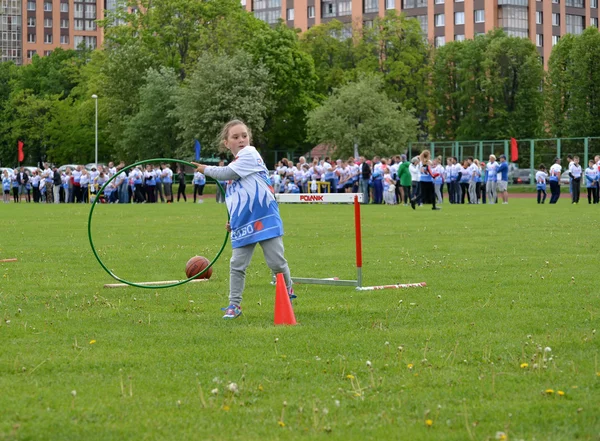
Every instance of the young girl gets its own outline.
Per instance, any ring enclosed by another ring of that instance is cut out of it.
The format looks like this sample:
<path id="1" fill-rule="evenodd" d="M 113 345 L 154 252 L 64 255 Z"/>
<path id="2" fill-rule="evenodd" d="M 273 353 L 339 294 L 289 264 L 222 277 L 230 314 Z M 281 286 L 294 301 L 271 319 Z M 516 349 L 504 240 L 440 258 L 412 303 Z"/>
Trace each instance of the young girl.
<path id="1" fill-rule="evenodd" d="M 251 131 L 241 120 L 232 120 L 224 126 L 220 138 L 223 145 L 236 158 L 228 166 L 218 167 L 192 163 L 197 166 L 197 171 L 216 180 L 229 180 L 226 192 L 226 204 L 231 217 L 226 227 L 231 233 L 231 240 L 233 251 L 230 263 L 230 282 L 229 305 L 225 309 L 224 319 L 233 319 L 242 315 L 241 304 L 245 281 L 246 269 L 250 262 L 257 243 L 261 245 L 267 265 L 275 273 L 283 273 L 289 297 L 294 299 L 289 267 L 284 255 L 283 234 L 283 225 L 274 195 L 274 191 L 262 158 L 255 147 L 251 146 Z"/>
<path id="2" fill-rule="evenodd" d="M 396 197 L 395 192 L 396 188 L 395 186 L 396 182 L 393 179 L 389 167 L 384 169 L 383 188 L 384 186 L 383 196 L 385 204 L 390 205 L 396 205 Z"/>
<path id="3" fill-rule="evenodd" d="M 8 170 L 4 170 L 2 176 L 3 199 L 4 204 L 5 203 L 9 203 L 10 198 L 10 194 L 11 180 L 8 174 Z"/>
<path id="4" fill-rule="evenodd" d="M 582 169 L 579 163 L 579 157 L 574 155 L 573 161 L 569 169 L 569 175 L 571 179 L 571 184 L 572 204 L 578 204 L 580 196 L 581 181 Z"/>
<path id="5" fill-rule="evenodd" d="M 546 183 L 548 176 L 546 172 L 545 164 L 540 164 L 539 169 L 535 177 L 536 181 L 537 195 L 537 203 L 542 205 L 545 201 L 546 197 Z M 542 197 L 543 194 L 543 199 Z"/>
<path id="6" fill-rule="evenodd" d="M 205 176 L 203 174 L 196 171 L 194 174 L 193 182 L 194 184 L 194 203 L 196 203 L 196 196 L 198 193 L 198 203 L 202 203 L 203 201 L 203 190 L 205 186 L 206 182 Z"/>
<path id="7" fill-rule="evenodd" d="M 594 165 L 595 165 L 594 160 L 589 160 L 589 166 L 585 171 L 585 175 L 586 185 L 588 196 L 588 204 L 598 204 L 598 173 Z"/>

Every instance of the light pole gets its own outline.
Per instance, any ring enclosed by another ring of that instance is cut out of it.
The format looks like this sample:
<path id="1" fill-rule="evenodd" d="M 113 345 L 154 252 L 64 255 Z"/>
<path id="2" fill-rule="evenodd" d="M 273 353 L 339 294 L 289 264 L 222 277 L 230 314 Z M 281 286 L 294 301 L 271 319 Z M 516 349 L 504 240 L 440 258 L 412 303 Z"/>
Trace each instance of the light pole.
<path id="1" fill-rule="evenodd" d="M 98 97 L 95 93 L 91 96 L 95 101 L 95 165 L 98 166 Z"/>

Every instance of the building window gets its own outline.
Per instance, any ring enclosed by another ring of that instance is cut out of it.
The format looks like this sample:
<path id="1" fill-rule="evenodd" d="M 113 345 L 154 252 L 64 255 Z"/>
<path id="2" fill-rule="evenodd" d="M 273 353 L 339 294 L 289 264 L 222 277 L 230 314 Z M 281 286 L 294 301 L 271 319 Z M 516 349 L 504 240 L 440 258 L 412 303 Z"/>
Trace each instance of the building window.
<path id="1" fill-rule="evenodd" d="M 45 34 L 44 37 L 44 43 L 48 44 L 52 44 L 53 41 L 52 34 Z"/>
<path id="2" fill-rule="evenodd" d="M 86 20 L 85 23 L 85 30 L 95 30 L 96 28 L 96 24 L 94 20 Z"/>
<path id="3" fill-rule="evenodd" d="M 421 7 L 427 7 L 427 0 L 403 0 L 403 9 L 409 9 Z"/>
<path id="4" fill-rule="evenodd" d="M 308 6 L 307 10 L 308 16 L 308 18 L 315 18 L 315 6 Z"/>
<path id="5" fill-rule="evenodd" d="M 84 20 L 80 19 L 76 19 L 75 21 L 74 19 L 74 29 L 77 30 L 84 30 Z"/>
<path id="6" fill-rule="evenodd" d="M 85 5 L 85 18 L 88 19 L 96 19 L 96 5 Z"/>
<path id="7" fill-rule="evenodd" d="M 434 15 L 435 27 L 440 27 L 445 26 L 445 15 L 443 14 L 436 14 Z"/>
<path id="8" fill-rule="evenodd" d="M 485 11 L 483 10 L 475 10 L 474 13 L 474 19 L 475 23 L 481 23 L 485 22 Z"/>
<path id="9" fill-rule="evenodd" d="M 558 13 L 552 13 L 552 25 L 555 26 L 560 26 L 560 14 Z"/>
<path id="10" fill-rule="evenodd" d="M 45 2 L 44 5 L 44 11 L 49 12 L 53 11 L 52 10 L 52 3 L 48 2 Z"/>
<path id="11" fill-rule="evenodd" d="M 541 11 L 536 11 L 536 24 L 543 24 L 543 12 Z"/>
<path id="12" fill-rule="evenodd" d="M 74 16 L 76 18 L 83 18 L 84 16 L 84 5 L 82 4 L 75 3 L 75 7 Z"/>
<path id="13" fill-rule="evenodd" d="M 241 0 L 240 3 L 241 1 L 241 6 L 246 7 L 247 3 L 246 0 Z"/>
<path id="14" fill-rule="evenodd" d="M 28 27 L 35 27 L 36 25 L 36 18 L 34 17 L 28 17 Z"/>
<path id="15" fill-rule="evenodd" d="M 35 54 L 36 56 L 36 50 L 28 50 L 27 53 L 27 57 L 28 59 L 32 59 Z"/>
<path id="16" fill-rule="evenodd" d="M 458 34 L 454 36 L 454 40 L 458 42 L 461 42 L 465 40 L 465 35 L 463 34 Z"/>
<path id="17" fill-rule="evenodd" d="M 561 2 L 558 0 L 552 0 L 552 3 L 554 4 L 558 4 Z"/>
<path id="18" fill-rule="evenodd" d="M 27 4 L 27 10 L 30 11 L 35 11 L 36 9 L 36 5 L 35 1 L 28 1 Z"/>
<path id="19" fill-rule="evenodd" d="M 48 51 L 44 51 L 44 56 L 49 56 L 53 53 L 52 52 L 51 50 L 46 50 Z"/>
<path id="20" fill-rule="evenodd" d="M 373 27 L 373 20 L 367 20 L 363 22 L 363 28 L 368 29 L 372 29 Z"/>
<path id="21" fill-rule="evenodd" d="M 69 27 L 69 20 L 67 19 L 61 19 L 61 26 L 60 24 L 61 29 L 68 29 Z"/>
<path id="22" fill-rule="evenodd" d="M 455 0 L 455 3 L 464 2 L 464 0 Z"/>
<path id="23" fill-rule="evenodd" d="M 294 20 L 294 9 L 292 8 L 288 8 L 286 12 L 286 19 L 289 20 Z"/>
<path id="24" fill-rule="evenodd" d="M 590 7 L 593 8 L 598 8 L 598 0 L 590 0 Z"/>
<path id="25" fill-rule="evenodd" d="M 390 10 L 391 9 L 395 9 L 395 0 L 386 0 L 385 5 L 386 3 L 386 9 Z"/>
<path id="26" fill-rule="evenodd" d="M 68 13 L 69 11 L 69 7 L 68 3 L 61 3 L 60 6 L 60 12 L 64 13 Z"/>
<path id="27" fill-rule="evenodd" d="M 335 4 L 330 2 L 323 2 L 321 6 L 322 12 L 322 17 L 324 18 L 333 17 L 336 15 L 336 11 Z"/>
<path id="28" fill-rule="evenodd" d="M 51 18 L 45 18 L 44 21 L 44 28 L 52 28 L 52 25 L 53 23 Z"/>
<path id="29" fill-rule="evenodd" d="M 419 22 L 421 29 L 422 33 L 426 36 L 428 32 L 428 16 L 426 15 L 419 15 L 413 17 Z"/>
<path id="30" fill-rule="evenodd" d="M 29 33 L 27 37 L 27 42 L 30 43 L 35 43 L 36 41 L 36 34 Z"/>
<path id="31" fill-rule="evenodd" d="M 585 17 L 583 16 L 566 14 L 566 32 L 572 34 L 577 35 L 582 34 L 584 27 L 584 23 Z"/>
<path id="32" fill-rule="evenodd" d="M 444 0 L 435 0 L 435 4 L 444 4 Z"/>
<path id="33" fill-rule="evenodd" d="M 560 36 L 554 35 L 552 37 L 552 46 L 555 46 L 558 42 L 560 38 Z"/>
<path id="34" fill-rule="evenodd" d="M 539 47 L 543 47 L 543 34 L 536 34 L 536 46 Z"/>
<path id="35" fill-rule="evenodd" d="M 465 21 L 464 22 L 465 18 L 464 12 L 455 12 L 454 17 L 455 18 L 454 23 L 456 25 L 464 25 Z"/>
<path id="36" fill-rule="evenodd" d="M 378 12 L 378 8 L 379 4 L 378 0 L 364 0 L 364 12 L 367 13 Z"/>
<path id="37" fill-rule="evenodd" d="M 435 36 L 434 44 L 436 48 L 439 47 L 441 47 L 445 45 L 445 37 L 443 36 L 437 36 L 436 38 Z"/>
<path id="38" fill-rule="evenodd" d="M 590 20 L 590 24 L 593 28 L 594 27 L 598 28 L 598 18 L 594 17 L 591 17 Z"/>
<path id="39" fill-rule="evenodd" d="M 565 0 L 565 5 L 568 7 L 584 8 L 584 0 Z"/>
<path id="40" fill-rule="evenodd" d="M 343 2 L 338 2 L 338 16 L 347 16 L 352 14 L 352 6 L 351 1 L 345 1 Z"/>
<path id="41" fill-rule="evenodd" d="M 89 37 L 91 36 L 87 36 L 86 38 L 85 36 L 85 43 L 87 48 L 92 49 L 96 49 L 97 42 L 97 38 L 95 36 Z"/>
<path id="42" fill-rule="evenodd" d="M 528 38 L 528 8 L 519 6 L 503 6 L 499 8 L 498 15 L 498 26 L 504 29 L 509 36 L 524 38 Z"/>
<path id="43" fill-rule="evenodd" d="M 69 42 L 69 36 L 67 35 L 61 35 L 60 38 L 60 43 L 63 44 L 68 44 Z"/>

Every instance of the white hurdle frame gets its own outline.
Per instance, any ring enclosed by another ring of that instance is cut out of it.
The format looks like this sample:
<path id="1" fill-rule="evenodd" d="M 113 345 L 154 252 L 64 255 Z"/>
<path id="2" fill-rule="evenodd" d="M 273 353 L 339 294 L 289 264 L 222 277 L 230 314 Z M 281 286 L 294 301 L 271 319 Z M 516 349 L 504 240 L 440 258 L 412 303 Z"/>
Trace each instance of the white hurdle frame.
<path id="1" fill-rule="evenodd" d="M 361 221 L 360 204 L 363 200 L 363 193 L 332 193 L 304 194 L 283 193 L 274 195 L 279 203 L 299 203 L 303 204 L 320 203 L 342 203 L 354 205 L 355 223 L 355 240 L 356 258 L 357 280 L 340 280 L 336 278 L 308 278 L 292 277 L 293 283 L 341 286 L 354 286 L 357 291 L 369 291 L 385 289 L 396 289 L 426 287 L 426 282 L 402 284 L 395 284 L 372 286 L 362 286 L 362 244 Z"/>

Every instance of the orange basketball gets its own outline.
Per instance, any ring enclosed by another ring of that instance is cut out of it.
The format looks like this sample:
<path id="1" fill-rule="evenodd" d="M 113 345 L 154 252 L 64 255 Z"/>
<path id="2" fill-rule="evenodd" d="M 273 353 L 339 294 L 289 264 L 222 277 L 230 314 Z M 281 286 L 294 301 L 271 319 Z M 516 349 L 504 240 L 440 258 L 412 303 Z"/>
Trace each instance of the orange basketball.
<path id="1" fill-rule="evenodd" d="M 204 270 L 210 263 L 208 259 L 202 256 L 195 256 L 188 260 L 186 267 L 186 274 L 187 278 L 190 278 Z M 209 279 L 212 274 L 212 267 L 203 274 L 195 278 L 202 279 Z"/>

